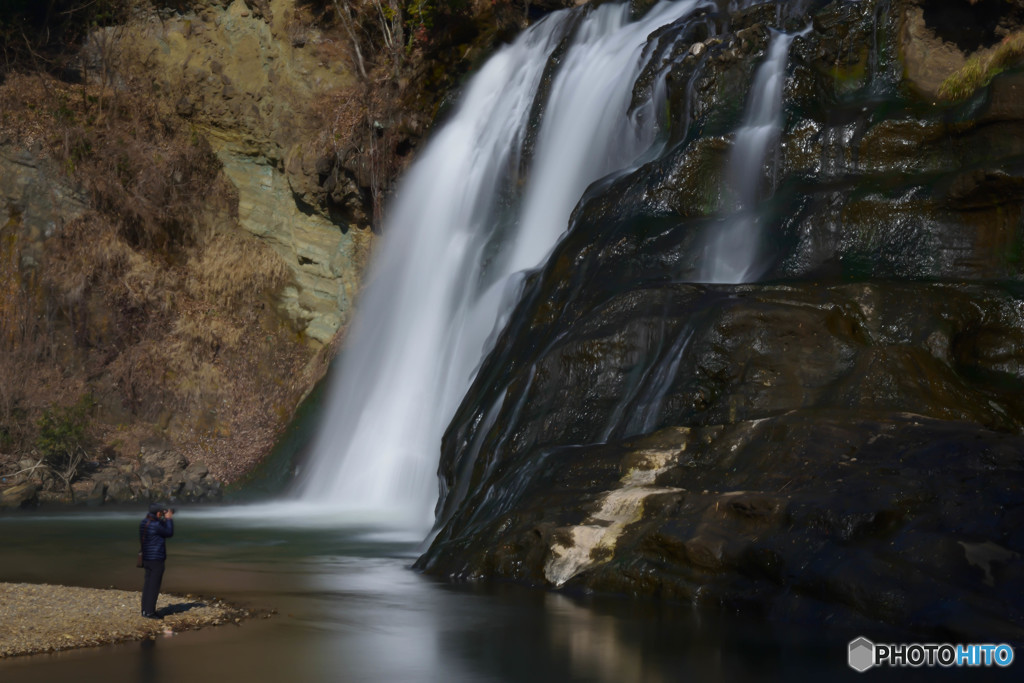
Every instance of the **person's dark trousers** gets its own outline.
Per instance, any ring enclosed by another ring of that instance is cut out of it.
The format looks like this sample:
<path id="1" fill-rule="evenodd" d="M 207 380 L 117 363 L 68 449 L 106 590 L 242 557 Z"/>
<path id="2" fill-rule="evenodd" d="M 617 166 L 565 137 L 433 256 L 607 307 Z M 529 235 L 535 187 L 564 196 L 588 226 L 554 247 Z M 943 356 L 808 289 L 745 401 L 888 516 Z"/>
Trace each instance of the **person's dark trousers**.
<path id="1" fill-rule="evenodd" d="M 145 560 L 143 563 L 145 572 L 141 603 L 141 611 L 143 615 L 148 616 L 155 615 L 157 599 L 159 594 L 165 567 L 165 560 Z"/>

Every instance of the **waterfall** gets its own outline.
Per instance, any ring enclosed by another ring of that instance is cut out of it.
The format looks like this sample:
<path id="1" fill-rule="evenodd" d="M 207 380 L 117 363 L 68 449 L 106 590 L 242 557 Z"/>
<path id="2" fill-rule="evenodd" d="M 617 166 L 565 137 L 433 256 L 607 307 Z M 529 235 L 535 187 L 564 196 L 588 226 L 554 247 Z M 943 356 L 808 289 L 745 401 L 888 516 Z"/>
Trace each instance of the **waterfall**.
<path id="1" fill-rule="evenodd" d="M 426 527 L 430 525 L 437 496 L 436 472 L 442 435 L 488 349 L 488 340 L 509 310 L 524 270 L 540 266 L 566 229 L 570 213 L 588 185 L 609 174 L 630 169 L 658 140 L 663 88 L 654 87 L 651 101 L 632 107 L 633 86 L 651 50 L 646 41 L 651 32 L 692 12 L 700 1 L 663 2 L 632 23 L 628 4 L 564 11 L 547 16 L 491 58 L 469 84 L 452 118 L 436 133 L 399 186 L 342 354 L 335 364 L 323 420 L 297 485 L 300 501 Z"/>
<path id="2" fill-rule="evenodd" d="M 710 283 L 740 283 L 752 281 L 763 274 L 762 240 L 757 203 L 768 153 L 775 149 L 781 128 L 782 94 L 790 45 L 797 35 L 775 34 L 768 55 L 755 74 L 749 103 L 743 124 L 736 133 L 727 169 L 727 191 L 731 193 L 730 214 L 716 224 L 714 233 L 706 242 L 697 280 Z"/>

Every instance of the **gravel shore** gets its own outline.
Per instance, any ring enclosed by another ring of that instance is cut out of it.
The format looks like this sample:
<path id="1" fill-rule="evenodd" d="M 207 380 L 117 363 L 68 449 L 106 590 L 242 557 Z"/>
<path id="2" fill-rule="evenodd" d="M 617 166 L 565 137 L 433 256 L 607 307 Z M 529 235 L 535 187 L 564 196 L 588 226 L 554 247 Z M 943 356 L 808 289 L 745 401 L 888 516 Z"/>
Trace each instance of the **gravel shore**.
<path id="1" fill-rule="evenodd" d="M 161 594 L 157 606 L 163 619 L 156 620 L 143 618 L 140 613 L 140 592 L 134 591 L 0 582 L 0 658 L 138 640 L 214 625 L 233 623 L 255 615 L 250 611 L 231 606 L 216 599 Z"/>

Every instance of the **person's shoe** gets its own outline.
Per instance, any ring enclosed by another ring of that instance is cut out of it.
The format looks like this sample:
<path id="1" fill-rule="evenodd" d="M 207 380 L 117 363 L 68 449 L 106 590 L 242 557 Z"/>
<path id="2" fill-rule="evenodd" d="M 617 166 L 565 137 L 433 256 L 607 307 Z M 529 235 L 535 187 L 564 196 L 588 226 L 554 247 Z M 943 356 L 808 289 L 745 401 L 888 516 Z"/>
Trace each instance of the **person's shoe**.
<path id="1" fill-rule="evenodd" d="M 142 612 L 142 617 L 150 619 L 158 619 L 156 620 L 162 619 L 162 616 L 157 613 Z"/>

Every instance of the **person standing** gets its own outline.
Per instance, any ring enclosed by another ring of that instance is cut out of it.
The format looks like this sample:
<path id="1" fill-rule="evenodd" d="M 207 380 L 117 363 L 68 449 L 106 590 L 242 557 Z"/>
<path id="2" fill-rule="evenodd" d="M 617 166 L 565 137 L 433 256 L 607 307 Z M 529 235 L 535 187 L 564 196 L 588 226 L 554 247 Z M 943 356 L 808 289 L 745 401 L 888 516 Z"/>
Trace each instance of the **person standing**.
<path id="1" fill-rule="evenodd" d="M 166 554 L 166 539 L 172 537 L 174 532 L 173 521 L 174 511 L 159 503 L 152 503 L 147 516 L 140 522 L 139 533 L 145 575 L 141 601 L 141 612 L 143 617 L 155 619 L 163 618 L 157 613 L 156 605 L 165 568 Z"/>

